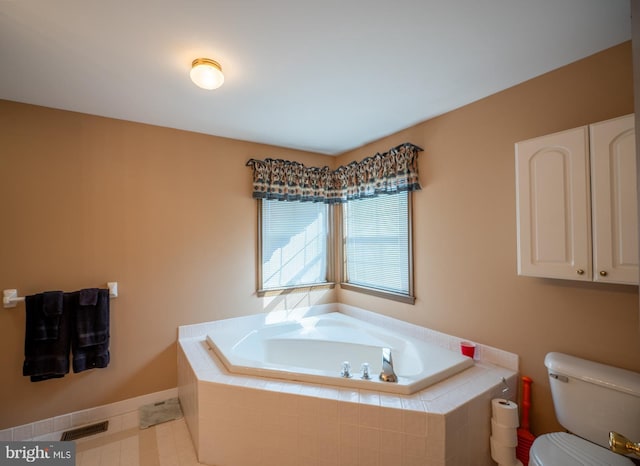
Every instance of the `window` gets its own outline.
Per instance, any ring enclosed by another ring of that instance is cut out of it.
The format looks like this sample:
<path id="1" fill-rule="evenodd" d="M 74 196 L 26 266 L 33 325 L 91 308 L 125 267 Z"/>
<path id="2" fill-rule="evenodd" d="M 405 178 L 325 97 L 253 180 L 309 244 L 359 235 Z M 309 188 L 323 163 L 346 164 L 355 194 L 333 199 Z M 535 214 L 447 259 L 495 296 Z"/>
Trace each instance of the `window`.
<path id="1" fill-rule="evenodd" d="M 330 232 L 329 205 L 319 202 L 290 202 L 274 200 L 261 200 L 259 204 L 260 214 L 260 253 L 259 292 L 295 287 L 310 286 L 329 283 Z"/>
<path id="2" fill-rule="evenodd" d="M 332 261 L 339 260 L 342 271 L 342 287 L 410 303 L 414 302 L 413 291 L 411 217 L 412 192 L 420 189 L 418 177 L 417 155 L 422 149 L 406 141 L 384 153 L 378 153 L 359 162 L 352 162 L 333 170 L 328 167 L 307 167 L 300 162 L 269 158 L 263 160 L 251 159 L 245 164 L 253 169 L 253 197 L 259 200 L 259 226 L 258 295 L 265 295 L 268 291 L 316 286 L 333 286 L 332 280 L 337 267 Z M 336 246 L 340 247 L 340 255 L 333 254 Z M 334 219 L 339 228 L 333 228 Z"/>
<path id="3" fill-rule="evenodd" d="M 384 194 L 374 197 L 350 201 L 343 205 L 343 282 L 342 286 L 410 303 L 414 302 L 413 293 L 411 247 L 411 217 L 410 194 L 406 192 L 395 194 Z"/>
<path id="4" fill-rule="evenodd" d="M 411 194 L 406 191 L 396 194 L 383 194 L 376 197 L 353 200 L 342 204 L 343 276 L 341 287 L 410 303 L 414 303 L 411 246 Z M 260 220 L 260 243 L 259 294 L 291 288 L 331 285 L 332 226 L 330 221 L 332 206 L 319 202 L 292 202 L 273 200 L 261 200 L 259 204 Z"/>

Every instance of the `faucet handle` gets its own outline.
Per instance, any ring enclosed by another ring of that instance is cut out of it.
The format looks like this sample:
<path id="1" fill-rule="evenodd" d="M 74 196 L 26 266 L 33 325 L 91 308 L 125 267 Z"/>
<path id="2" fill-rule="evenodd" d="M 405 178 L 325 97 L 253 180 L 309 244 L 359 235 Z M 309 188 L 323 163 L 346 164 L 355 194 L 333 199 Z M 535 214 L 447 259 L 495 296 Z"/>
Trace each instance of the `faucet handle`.
<path id="1" fill-rule="evenodd" d="M 361 366 L 361 378 L 367 380 L 371 379 L 370 372 L 370 368 L 369 364 L 365 362 Z"/>
<path id="2" fill-rule="evenodd" d="M 351 378 L 352 376 L 350 370 L 351 372 L 351 366 L 349 361 L 343 361 L 342 365 L 342 369 L 340 373 L 341 376 L 345 378 Z"/>
<path id="3" fill-rule="evenodd" d="M 633 442 L 627 438 L 623 435 L 616 432 L 611 431 L 609 434 L 609 445 L 611 450 L 616 453 L 623 454 L 628 454 L 633 453 L 638 456 L 640 456 L 640 442 Z"/>

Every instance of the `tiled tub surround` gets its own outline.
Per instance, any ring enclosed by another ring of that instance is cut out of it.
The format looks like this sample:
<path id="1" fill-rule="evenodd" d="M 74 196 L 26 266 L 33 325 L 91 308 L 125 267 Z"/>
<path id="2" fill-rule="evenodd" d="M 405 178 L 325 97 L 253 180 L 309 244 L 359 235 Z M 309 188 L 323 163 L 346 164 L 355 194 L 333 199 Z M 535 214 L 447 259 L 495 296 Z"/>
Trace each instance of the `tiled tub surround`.
<path id="1" fill-rule="evenodd" d="M 216 326 L 233 325 L 227 320 L 180 327 L 178 351 L 178 391 L 185 416 L 200 462 L 217 466 L 316 466 L 387 466 L 492 465 L 489 441 L 490 433 L 491 399 L 504 396 L 502 378 L 506 379 L 510 390 L 505 397 L 516 398 L 518 359 L 516 355 L 478 344 L 475 366 L 412 395 L 397 395 L 373 391 L 230 374 L 205 342 L 206 333 Z M 353 307 L 336 304 L 269 314 L 269 318 L 283 319 L 334 311 L 338 311 L 415 338 L 428 340 L 457 351 L 460 339 Z"/>

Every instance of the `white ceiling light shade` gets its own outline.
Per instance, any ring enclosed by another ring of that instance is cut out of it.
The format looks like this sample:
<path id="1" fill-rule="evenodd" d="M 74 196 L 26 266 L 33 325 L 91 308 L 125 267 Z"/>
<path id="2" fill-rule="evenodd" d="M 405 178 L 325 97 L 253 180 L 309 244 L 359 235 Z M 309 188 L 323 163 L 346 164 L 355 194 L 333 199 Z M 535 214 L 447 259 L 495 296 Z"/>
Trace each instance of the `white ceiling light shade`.
<path id="1" fill-rule="evenodd" d="M 204 58 L 198 58 L 192 61 L 192 67 L 190 74 L 191 79 L 198 87 L 209 90 L 216 89 L 222 85 L 224 81 L 224 76 L 220 64 L 212 59 Z"/>

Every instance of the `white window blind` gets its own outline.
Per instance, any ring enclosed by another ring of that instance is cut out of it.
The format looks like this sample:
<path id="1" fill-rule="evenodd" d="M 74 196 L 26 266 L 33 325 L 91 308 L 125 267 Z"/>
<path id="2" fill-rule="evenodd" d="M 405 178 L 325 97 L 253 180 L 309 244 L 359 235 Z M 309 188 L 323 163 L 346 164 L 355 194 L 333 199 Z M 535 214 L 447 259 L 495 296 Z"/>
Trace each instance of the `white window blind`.
<path id="1" fill-rule="evenodd" d="M 261 200 L 261 288 L 265 290 L 328 283 L 328 205 L 323 203 L 303 202 L 289 202 L 274 200 Z"/>
<path id="2" fill-rule="evenodd" d="M 406 295 L 412 294 L 410 263 L 410 215 L 407 191 L 396 194 L 380 195 L 376 197 L 350 201 L 344 204 L 343 224 L 345 269 L 345 281 L 349 284 Z"/>

